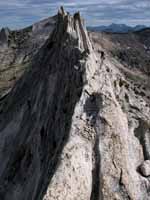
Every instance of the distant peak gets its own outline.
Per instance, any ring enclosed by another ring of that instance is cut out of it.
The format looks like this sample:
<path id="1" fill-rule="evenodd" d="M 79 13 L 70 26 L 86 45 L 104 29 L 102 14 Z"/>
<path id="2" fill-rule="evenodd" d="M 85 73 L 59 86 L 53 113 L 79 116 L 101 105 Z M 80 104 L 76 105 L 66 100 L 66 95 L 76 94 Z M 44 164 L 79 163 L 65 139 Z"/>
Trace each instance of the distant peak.
<path id="1" fill-rule="evenodd" d="M 3 27 L 0 31 L 0 43 L 4 44 L 8 44 L 8 39 L 10 32 L 9 28 L 5 27 L 4 29 Z"/>
<path id="2" fill-rule="evenodd" d="M 7 27 L 2 27 L 2 29 L 0 31 L 10 32 L 9 31 L 11 30 Z"/>

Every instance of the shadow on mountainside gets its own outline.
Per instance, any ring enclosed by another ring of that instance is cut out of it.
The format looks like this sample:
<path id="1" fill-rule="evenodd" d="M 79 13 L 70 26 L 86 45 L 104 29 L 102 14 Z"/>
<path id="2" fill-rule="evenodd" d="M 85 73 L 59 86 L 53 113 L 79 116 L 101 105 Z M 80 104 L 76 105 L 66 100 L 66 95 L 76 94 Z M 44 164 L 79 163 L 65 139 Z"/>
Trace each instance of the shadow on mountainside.
<path id="1" fill-rule="evenodd" d="M 79 62 L 81 54 L 80 50 L 73 48 L 74 42 L 63 30 L 59 33 L 61 37 L 59 42 L 56 41 L 48 40 L 35 57 L 29 71 L 24 74 L 1 104 L 0 123 L 0 148 L 0 163 L 3 163 L 0 170 L 0 199 L 7 200 L 14 200 L 18 199 L 27 200 L 40 200 L 42 199 L 53 176 L 60 162 L 60 156 L 64 147 L 68 140 L 75 106 L 79 100 L 82 92 L 83 84 L 83 72 L 74 69 L 74 65 L 79 65 Z M 63 45 L 66 40 L 67 44 Z"/>
<path id="2" fill-rule="evenodd" d="M 93 162 L 92 179 L 92 188 L 90 200 L 93 200 L 102 199 L 101 184 L 101 157 L 99 148 L 100 142 L 100 137 L 99 133 L 97 129 L 97 123 L 100 124 L 100 123 L 98 120 L 99 117 L 98 117 L 100 109 L 102 106 L 102 98 L 100 94 L 98 93 L 92 93 L 89 97 L 85 103 L 84 108 L 84 110 L 89 118 L 90 124 L 92 127 L 93 125 L 96 134 L 95 137 L 93 149 Z M 103 64 L 103 59 L 102 62 Z"/>

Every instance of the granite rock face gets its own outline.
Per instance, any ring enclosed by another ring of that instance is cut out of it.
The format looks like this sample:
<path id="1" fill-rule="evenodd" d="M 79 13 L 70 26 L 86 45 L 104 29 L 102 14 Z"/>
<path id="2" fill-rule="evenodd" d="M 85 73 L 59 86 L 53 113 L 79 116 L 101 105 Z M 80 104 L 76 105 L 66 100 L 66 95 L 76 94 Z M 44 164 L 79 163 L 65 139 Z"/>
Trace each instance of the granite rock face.
<path id="1" fill-rule="evenodd" d="M 150 176 L 150 160 L 146 160 L 140 167 L 141 173 L 144 174 L 142 175 L 146 177 Z"/>
<path id="2" fill-rule="evenodd" d="M 29 69 L 30 63 L 33 58 L 44 44 L 52 32 L 55 26 L 57 17 L 55 15 L 54 17 L 50 17 L 32 25 L 32 26 L 19 30 L 10 30 L 7 28 L 2 28 L 0 32 L 0 97 L 2 97 L 7 94 L 14 85 L 17 80 L 21 77 L 23 73 Z"/>
<path id="3" fill-rule="evenodd" d="M 30 63 L 29 70 L 24 73 L 7 95 L 1 99 L 0 106 L 0 199 L 7 200 L 87 200 L 150 200 L 150 183 L 149 172 L 150 150 L 150 100 L 149 77 L 138 72 L 136 75 L 131 71 L 105 52 L 102 46 L 98 44 L 94 44 L 86 30 L 84 23 L 79 13 L 72 16 L 61 8 L 58 13 L 55 27 L 51 34 L 44 44 L 39 50 Z"/>
<path id="4" fill-rule="evenodd" d="M 131 69 L 131 70 L 136 72 L 137 69 L 144 73 L 148 75 L 150 75 L 150 70 L 149 66 L 150 62 L 150 28 L 148 28 L 140 31 L 125 33 L 124 34 L 120 33 L 109 33 L 99 32 L 101 33 L 96 32 L 92 32 L 91 36 L 92 36 L 94 43 L 99 44 L 112 56 L 120 62 L 124 66 L 127 68 Z"/>

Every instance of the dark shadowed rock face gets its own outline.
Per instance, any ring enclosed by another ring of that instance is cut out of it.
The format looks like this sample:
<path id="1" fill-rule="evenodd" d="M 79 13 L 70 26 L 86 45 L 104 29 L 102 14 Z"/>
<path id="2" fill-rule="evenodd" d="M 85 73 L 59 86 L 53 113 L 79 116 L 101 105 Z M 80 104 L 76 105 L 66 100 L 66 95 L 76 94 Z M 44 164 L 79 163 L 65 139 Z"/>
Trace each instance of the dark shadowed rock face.
<path id="1" fill-rule="evenodd" d="M 25 73 L 12 90 L 1 103 L 0 126 L 0 133 L 2 137 L 0 144 L 1 148 L 0 157 L 1 164 L 0 175 L 0 199 L 41 199 L 46 187 L 55 171 L 55 169 L 60 160 L 59 155 L 68 139 L 72 118 L 76 103 L 78 102 L 82 92 L 83 84 L 83 78 L 84 66 L 79 60 L 87 58 L 82 53 L 88 51 L 88 45 L 82 23 L 78 13 L 74 18 L 60 11 L 58 14 L 57 25 L 52 35 L 34 58 L 29 71 Z M 75 65 L 79 67 L 77 71 L 74 67 Z"/>
<path id="2" fill-rule="evenodd" d="M 13 44 L 17 45 L 16 50 L 20 44 L 19 55 L 15 58 L 14 63 L 18 63 L 18 56 L 25 55 L 25 52 L 32 52 L 31 57 L 27 59 L 24 72 L 20 73 L 12 83 L 7 85 L 8 80 L 2 81 L 2 77 L 6 76 L 5 70 L 8 65 L 13 71 L 16 66 L 6 62 L 6 58 L 12 50 L 12 39 L 8 47 L 0 48 L 3 53 L 1 60 L 5 60 L 0 66 L 1 71 L 0 86 L 2 89 L 2 95 L 0 102 L 0 199 L 5 200 L 93 200 L 150 200 L 150 178 L 149 174 L 150 148 L 150 105 L 149 101 L 150 97 L 149 80 L 147 73 L 143 74 L 139 70 L 136 74 L 125 65 L 122 64 L 109 53 L 108 48 L 103 48 L 100 40 L 96 42 L 92 42 L 85 28 L 79 13 L 72 16 L 61 8 L 56 16 L 40 22 L 31 27 L 15 33 L 17 35 L 11 37 L 18 38 Z M 39 43 L 36 41 L 41 41 L 33 54 L 33 44 Z M 22 33 L 26 39 L 20 43 Z M 32 41 L 31 46 L 27 47 L 28 41 Z M 105 43 L 110 42 L 106 36 Z M 36 39 L 32 40 L 34 33 Z M 9 53 L 6 55 L 6 48 Z M 21 65 L 25 62 L 21 61 Z"/>
<path id="3" fill-rule="evenodd" d="M 7 45 L 8 41 L 9 35 L 10 30 L 7 28 L 2 28 L 0 32 L 0 45 Z"/>

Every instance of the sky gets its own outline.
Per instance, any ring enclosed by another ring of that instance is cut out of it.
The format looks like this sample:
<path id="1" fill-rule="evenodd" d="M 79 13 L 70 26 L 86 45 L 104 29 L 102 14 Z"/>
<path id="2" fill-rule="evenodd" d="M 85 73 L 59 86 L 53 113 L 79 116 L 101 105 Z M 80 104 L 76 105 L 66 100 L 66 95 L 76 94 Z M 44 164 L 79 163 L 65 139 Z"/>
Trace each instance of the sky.
<path id="1" fill-rule="evenodd" d="M 59 7 L 63 5 L 67 11 L 72 12 L 80 11 L 82 15 L 86 20 L 86 25 L 91 26 L 108 25 L 112 23 L 121 23 L 127 24 L 133 26 L 138 24 L 142 24 L 150 26 L 150 0 L 0 0 L 0 27 L 8 27 L 12 29 L 17 29 L 25 27 L 30 25 L 40 20 L 45 18 L 56 14 Z"/>

